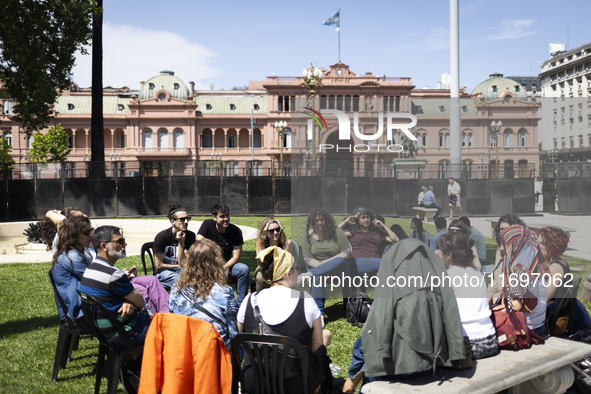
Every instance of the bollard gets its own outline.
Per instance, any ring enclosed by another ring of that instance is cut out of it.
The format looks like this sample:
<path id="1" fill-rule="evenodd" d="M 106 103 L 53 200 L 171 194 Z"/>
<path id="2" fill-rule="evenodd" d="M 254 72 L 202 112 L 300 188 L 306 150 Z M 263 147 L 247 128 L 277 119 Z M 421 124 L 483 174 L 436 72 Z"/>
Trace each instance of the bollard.
<path id="1" fill-rule="evenodd" d="M 583 284 L 582 293 L 582 297 L 585 302 L 589 302 L 591 290 L 591 274 L 589 274 L 588 276 L 587 274 L 586 280 Z"/>

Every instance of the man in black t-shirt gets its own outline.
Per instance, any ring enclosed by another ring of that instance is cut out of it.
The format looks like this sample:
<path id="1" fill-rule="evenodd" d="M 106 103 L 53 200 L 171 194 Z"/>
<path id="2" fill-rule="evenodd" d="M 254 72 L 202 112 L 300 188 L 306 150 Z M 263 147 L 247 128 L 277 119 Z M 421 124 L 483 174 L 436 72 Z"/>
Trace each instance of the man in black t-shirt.
<path id="1" fill-rule="evenodd" d="M 157 276 L 163 286 L 169 291 L 176 282 L 181 268 L 185 258 L 185 252 L 192 246 L 196 239 L 195 233 L 188 230 L 188 225 L 191 218 L 187 215 L 187 211 L 179 204 L 170 204 L 168 214 L 172 227 L 162 231 L 155 236 L 154 243 L 154 251 Z"/>
<path id="2" fill-rule="evenodd" d="M 215 242 L 221 247 L 224 259 L 226 262 L 223 269 L 227 270 L 229 279 L 237 282 L 237 302 L 240 304 L 248 292 L 250 280 L 249 268 L 240 261 L 242 251 L 243 239 L 241 230 L 236 226 L 230 223 L 230 210 L 228 206 L 224 204 L 217 204 L 212 209 L 212 213 L 213 219 L 204 220 L 197 234 L 197 241 L 207 238 Z"/>

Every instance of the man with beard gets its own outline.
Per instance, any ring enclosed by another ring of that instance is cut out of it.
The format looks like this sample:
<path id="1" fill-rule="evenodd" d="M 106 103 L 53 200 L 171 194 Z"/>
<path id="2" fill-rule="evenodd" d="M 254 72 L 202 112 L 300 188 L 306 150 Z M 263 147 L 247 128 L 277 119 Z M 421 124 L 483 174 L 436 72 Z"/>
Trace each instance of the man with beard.
<path id="1" fill-rule="evenodd" d="M 186 209 L 180 204 L 169 204 L 168 217 L 172 227 L 162 231 L 155 236 L 154 243 L 154 248 L 155 264 L 158 278 L 163 286 L 169 291 L 176 282 L 184 260 L 185 254 L 196 240 L 196 236 L 194 232 L 188 230 L 188 226 L 191 219 L 188 215 Z"/>

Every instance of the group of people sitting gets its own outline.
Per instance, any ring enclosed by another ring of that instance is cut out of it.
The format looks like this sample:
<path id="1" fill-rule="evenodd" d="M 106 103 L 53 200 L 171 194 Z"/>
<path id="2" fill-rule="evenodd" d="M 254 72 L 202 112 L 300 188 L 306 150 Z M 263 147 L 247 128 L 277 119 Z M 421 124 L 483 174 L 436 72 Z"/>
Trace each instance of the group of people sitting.
<path id="1" fill-rule="evenodd" d="M 480 270 L 486 258 L 485 237 L 463 216 L 448 225 L 443 217 L 435 221 L 438 232 L 431 237 L 418 219 L 412 219 L 409 236 L 398 224 L 387 228 L 384 218 L 361 206 L 337 225 L 332 215 L 318 207 L 308 215 L 300 249 L 307 269 L 298 273 L 298 244 L 287 237 L 279 219 L 270 216 L 261 225 L 256 243 L 256 293 L 247 294 L 250 281 L 249 268 L 241 262 L 243 239 L 239 228 L 230 223 L 230 209 L 220 203 L 212 209 L 212 218 L 203 222 L 197 234 L 187 229 L 191 218 L 180 204 L 172 204 L 167 215 L 172 226 L 156 235 L 154 245 L 157 276 L 138 276 L 135 267 L 127 271 L 115 267 L 117 260 L 126 257 L 126 242 L 117 226 L 95 226 L 78 208 L 49 212 L 43 224 L 48 246 L 55 245 L 52 272 L 57 289 L 67 305 L 67 311 L 60 311 L 60 318 L 71 317 L 81 327 L 84 323 L 77 290 L 93 295 L 128 326 L 134 343 L 143 344 L 150 322 L 149 313 L 169 312 L 191 316 L 212 323 L 229 351 L 232 338 L 241 332 L 257 332 L 260 318 L 278 334 L 294 338 L 310 349 L 310 391 L 332 392 L 333 384 L 327 351 L 333 335 L 324 328 L 325 278 L 332 276 L 374 276 L 383 284 L 389 277 L 441 275 L 463 278 L 459 287 L 435 286 L 428 295 L 423 286 L 376 286 L 371 312 L 360 336 L 354 343 L 349 377 L 340 390 L 351 394 L 362 379 L 405 379 L 423 375 L 440 365 L 447 366 L 464 359 L 464 336 L 470 342 L 474 360 L 498 353 L 498 340 L 491 318 L 491 307 L 524 312 L 529 329 L 540 334 L 544 331 L 546 313 L 565 292 L 564 287 L 538 282 L 516 287 L 502 286 L 513 272 L 549 274 L 563 279 L 570 274 L 568 266 L 560 257 L 568 245 L 568 237 L 558 228 L 546 227 L 537 236 L 515 215 L 504 215 L 493 233 L 499 245 L 495 259 L 495 277 L 501 278 L 488 287 Z M 286 394 L 302 392 L 301 371 L 283 382 Z M 254 380 L 250 359 L 244 356 L 244 392 L 253 392 Z M 141 359 L 126 365 L 126 370 L 137 374 Z M 311 285 L 311 295 L 294 289 L 307 282 Z M 342 289 L 344 301 L 350 296 L 351 288 L 346 284 Z M 591 326 L 588 316 L 580 318 L 581 326 Z M 113 335 L 112 346 L 123 346 L 118 337 Z M 108 325 L 99 313 L 99 327 Z M 236 281 L 237 296 L 228 284 Z"/>

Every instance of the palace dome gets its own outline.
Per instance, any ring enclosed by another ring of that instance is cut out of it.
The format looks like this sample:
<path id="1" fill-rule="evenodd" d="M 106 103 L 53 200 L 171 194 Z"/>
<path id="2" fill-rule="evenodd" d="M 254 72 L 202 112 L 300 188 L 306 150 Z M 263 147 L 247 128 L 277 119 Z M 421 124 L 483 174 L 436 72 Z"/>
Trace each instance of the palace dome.
<path id="1" fill-rule="evenodd" d="M 150 78 L 142 87 L 139 94 L 139 99 L 153 98 L 157 91 L 164 90 L 168 91 L 171 95 L 173 97 L 186 100 L 188 99 L 189 91 L 187 87 L 181 79 L 174 75 L 174 72 L 169 70 L 160 71 L 160 75 Z"/>
<path id="2" fill-rule="evenodd" d="M 516 81 L 503 77 L 503 74 L 497 73 L 492 73 L 490 78 L 478 84 L 471 94 L 474 94 L 481 91 L 482 97 L 487 101 L 494 100 L 504 96 L 504 93 L 508 91 L 518 99 L 523 100 L 527 100 L 527 93 L 525 88 L 521 84 Z"/>

